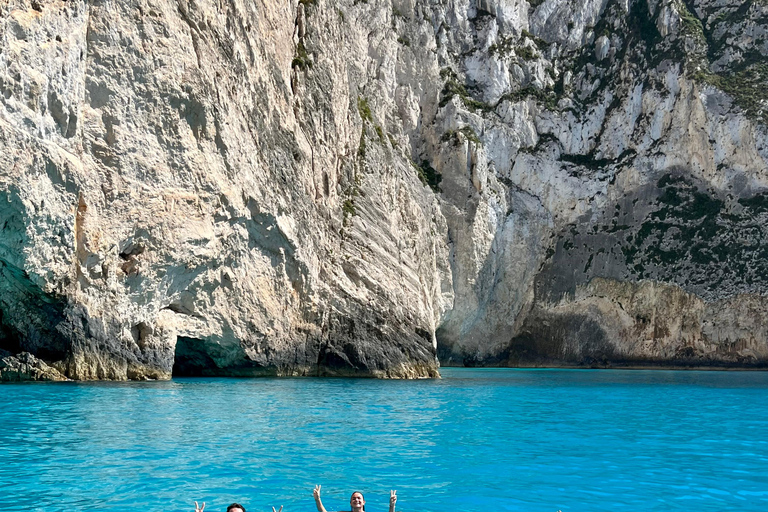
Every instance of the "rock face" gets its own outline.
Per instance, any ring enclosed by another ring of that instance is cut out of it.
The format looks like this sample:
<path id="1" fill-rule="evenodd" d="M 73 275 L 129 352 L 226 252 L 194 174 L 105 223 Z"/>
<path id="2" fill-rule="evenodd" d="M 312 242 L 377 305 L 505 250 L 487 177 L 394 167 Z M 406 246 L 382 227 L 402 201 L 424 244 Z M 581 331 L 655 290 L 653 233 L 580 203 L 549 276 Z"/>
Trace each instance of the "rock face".
<path id="1" fill-rule="evenodd" d="M 33 355 L 72 379 L 161 379 L 176 375 L 349 375 L 408 378 L 437 376 L 438 357 L 443 364 L 502 365 L 764 366 L 768 360 L 768 268 L 768 101 L 768 5 L 764 2 L 649 0 L 486 0 L 300 1 L 190 0 L 15 0 L 0 8 L 0 349 Z"/>
<path id="2" fill-rule="evenodd" d="M 69 380 L 56 369 L 49 366 L 43 361 L 27 352 L 23 352 L 14 356 L 6 352 L 4 357 L 0 358 L 0 381 L 6 382 L 36 380 L 37 381 L 64 381 Z"/>

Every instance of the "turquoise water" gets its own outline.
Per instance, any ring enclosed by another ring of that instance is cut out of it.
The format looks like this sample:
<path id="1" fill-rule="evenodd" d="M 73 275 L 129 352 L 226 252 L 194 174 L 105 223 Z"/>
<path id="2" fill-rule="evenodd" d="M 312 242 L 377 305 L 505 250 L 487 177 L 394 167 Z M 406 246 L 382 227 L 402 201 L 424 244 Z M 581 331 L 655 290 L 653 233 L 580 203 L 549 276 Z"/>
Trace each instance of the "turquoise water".
<path id="1" fill-rule="evenodd" d="M 235 500 L 253 512 L 284 504 L 284 512 L 313 512 L 312 486 L 321 484 L 327 510 L 347 509 L 349 496 L 356 489 L 365 492 L 368 512 L 387 512 L 389 489 L 398 489 L 398 510 L 527 511 L 764 511 L 768 503 L 768 372 L 719 372 L 442 369 L 443 380 L 417 382 L 337 379 L 180 379 L 169 382 L 114 383 L 15 384 L 0 386 L 0 510 L 83 510 L 194 511 L 193 500 L 207 501 L 206 512 L 222 511 Z"/>

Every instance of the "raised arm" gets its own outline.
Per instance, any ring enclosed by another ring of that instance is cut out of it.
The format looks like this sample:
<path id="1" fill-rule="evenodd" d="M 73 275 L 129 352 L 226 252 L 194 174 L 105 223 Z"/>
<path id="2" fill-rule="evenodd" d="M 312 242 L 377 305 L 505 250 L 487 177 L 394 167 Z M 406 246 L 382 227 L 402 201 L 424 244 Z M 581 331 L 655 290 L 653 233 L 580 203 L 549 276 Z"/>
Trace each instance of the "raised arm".
<path id="1" fill-rule="evenodd" d="M 316 485 L 313 491 L 313 494 L 318 512 L 327 512 L 323 505 L 321 501 L 320 493 L 321 489 L 321 485 Z"/>
<path id="2" fill-rule="evenodd" d="M 390 497 L 389 512 L 395 512 L 395 506 L 397 499 L 396 490 L 391 490 L 390 495 Z"/>

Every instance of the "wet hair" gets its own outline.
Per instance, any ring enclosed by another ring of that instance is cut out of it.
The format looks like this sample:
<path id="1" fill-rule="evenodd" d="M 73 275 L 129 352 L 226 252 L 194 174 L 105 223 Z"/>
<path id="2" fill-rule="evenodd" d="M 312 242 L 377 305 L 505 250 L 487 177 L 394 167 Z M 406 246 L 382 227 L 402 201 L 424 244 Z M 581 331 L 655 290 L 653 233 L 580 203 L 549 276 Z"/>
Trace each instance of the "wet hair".
<path id="1" fill-rule="evenodd" d="M 233 503 L 227 507 L 227 512 L 230 512 L 230 510 L 238 508 L 242 510 L 242 512 L 246 512 L 246 509 L 241 505 L 237 503 Z"/>
<path id="2" fill-rule="evenodd" d="M 356 491 L 352 493 L 350 497 L 350 502 L 353 496 L 354 497 L 355 494 L 360 494 L 364 502 L 365 500 L 363 493 L 359 491 Z M 363 511 L 365 511 L 365 505 L 363 505 Z M 244 510 L 243 512 L 245 512 Z"/>

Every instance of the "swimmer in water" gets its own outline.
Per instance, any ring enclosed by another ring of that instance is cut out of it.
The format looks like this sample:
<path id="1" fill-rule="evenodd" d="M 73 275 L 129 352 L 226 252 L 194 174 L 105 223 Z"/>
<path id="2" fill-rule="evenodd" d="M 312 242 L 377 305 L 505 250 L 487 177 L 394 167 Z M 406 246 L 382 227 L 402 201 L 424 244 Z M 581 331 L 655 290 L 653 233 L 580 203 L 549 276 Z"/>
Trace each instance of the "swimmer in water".
<path id="1" fill-rule="evenodd" d="M 363 494 L 357 490 L 351 495 L 350 502 L 351 512 L 365 512 L 365 500 Z M 313 494 L 318 512 L 327 512 L 323 505 L 320 497 L 321 487 L 320 485 L 316 485 L 313 491 Z M 397 500 L 396 490 L 390 490 L 390 499 L 389 512 L 395 512 L 395 504 Z"/>
<path id="2" fill-rule="evenodd" d="M 233 503 L 227 507 L 226 512 L 246 512 L 245 508 L 241 505 L 237 503 Z M 202 506 L 199 506 L 197 501 L 195 501 L 195 512 L 204 512 L 205 506 L 205 502 L 203 502 Z M 281 505 L 279 510 L 276 510 L 275 507 L 272 507 L 272 512 L 282 512 L 283 506 Z"/>

